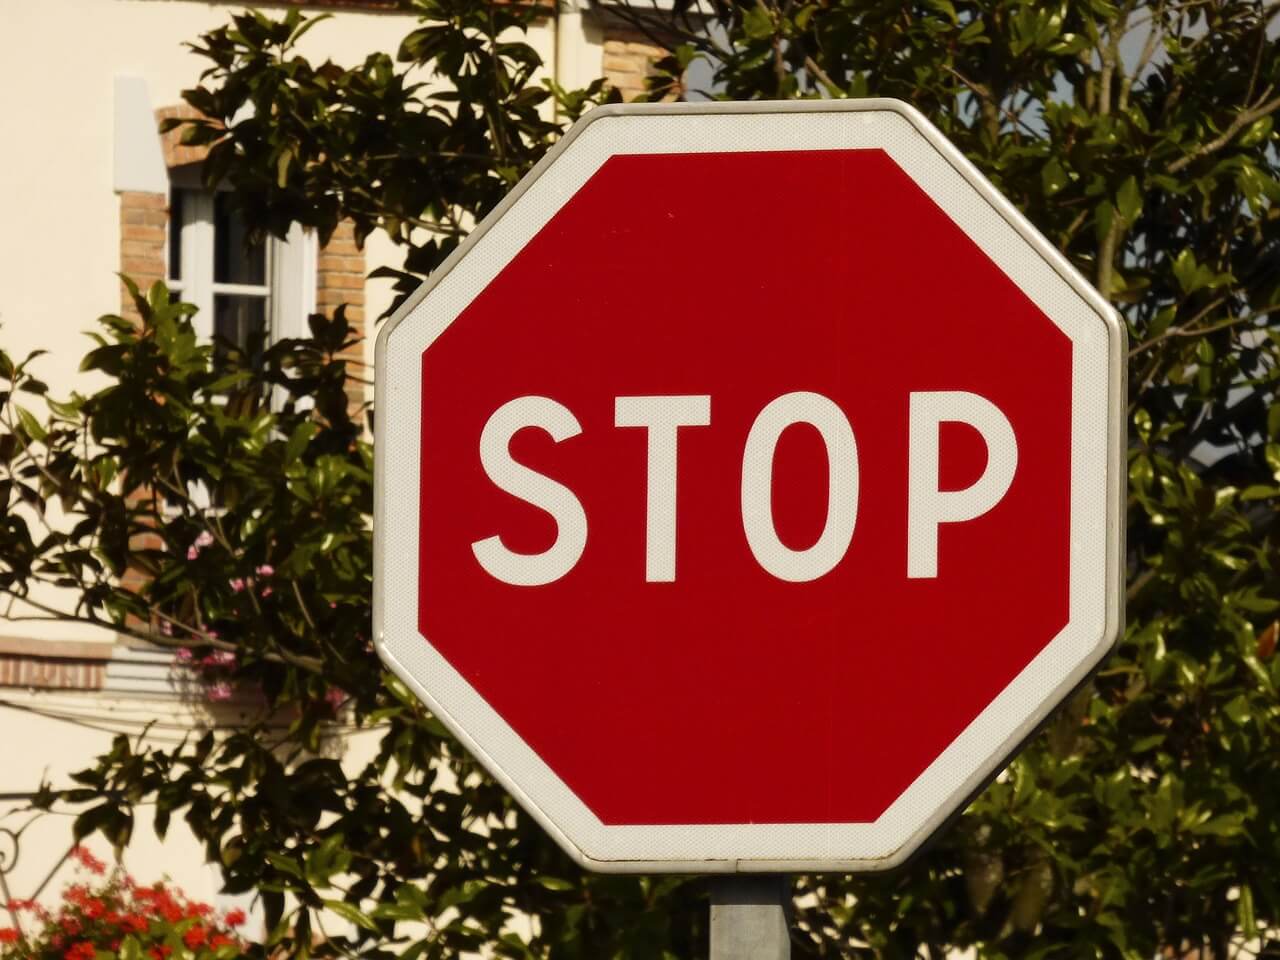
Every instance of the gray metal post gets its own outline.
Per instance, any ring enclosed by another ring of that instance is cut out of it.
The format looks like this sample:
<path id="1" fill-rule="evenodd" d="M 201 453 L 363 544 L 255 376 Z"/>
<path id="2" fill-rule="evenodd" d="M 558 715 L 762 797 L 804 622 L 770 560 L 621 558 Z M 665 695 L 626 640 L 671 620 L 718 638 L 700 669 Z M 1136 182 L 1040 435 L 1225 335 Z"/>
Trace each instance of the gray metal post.
<path id="1" fill-rule="evenodd" d="M 790 880 L 787 876 L 767 875 L 731 875 L 713 878 L 711 890 L 710 925 L 710 960 L 790 960 L 789 920 L 790 916 Z"/>

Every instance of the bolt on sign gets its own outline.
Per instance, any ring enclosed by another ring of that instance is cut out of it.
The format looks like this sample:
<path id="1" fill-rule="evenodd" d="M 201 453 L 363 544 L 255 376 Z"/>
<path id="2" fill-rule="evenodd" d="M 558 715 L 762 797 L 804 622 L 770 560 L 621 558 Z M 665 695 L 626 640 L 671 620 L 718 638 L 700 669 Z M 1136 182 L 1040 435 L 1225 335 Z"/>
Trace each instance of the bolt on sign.
<path id="1" fill-rule="evenodd" d="M 893 100 L 631 106 L 596 109 L 580 121 L 388 324 L 377 341 L 378 398 L 375 627 L 380 656 L 574 858 L 604 871 L 855 871 L 900 864 L 1005 763 L 1015 749 L 1107 653 L 1121 626 L 1123 331 L 1114 312 L 1047 241 L 914 109 Z"/>

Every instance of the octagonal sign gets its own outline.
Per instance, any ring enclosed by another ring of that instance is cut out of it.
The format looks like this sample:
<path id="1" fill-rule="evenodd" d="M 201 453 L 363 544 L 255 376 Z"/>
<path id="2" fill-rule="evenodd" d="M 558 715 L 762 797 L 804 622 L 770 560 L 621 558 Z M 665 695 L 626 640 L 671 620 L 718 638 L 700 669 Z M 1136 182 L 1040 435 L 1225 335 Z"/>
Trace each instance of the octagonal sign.
<path id="1" fill-rule="evenodd" d="M 868 870 L 899 864 L 974 793 L 1107 652 L 1120 627 L 1123 331 L 1112 310 L 936 130 L 904 103 L 871 100 L 821 103 L 667 105 L 597 109 L 580 121 L 384 329 L 377 343 L 376 639 L 382 658 L 573 857 L 591 868 L 620 871 Z"/>

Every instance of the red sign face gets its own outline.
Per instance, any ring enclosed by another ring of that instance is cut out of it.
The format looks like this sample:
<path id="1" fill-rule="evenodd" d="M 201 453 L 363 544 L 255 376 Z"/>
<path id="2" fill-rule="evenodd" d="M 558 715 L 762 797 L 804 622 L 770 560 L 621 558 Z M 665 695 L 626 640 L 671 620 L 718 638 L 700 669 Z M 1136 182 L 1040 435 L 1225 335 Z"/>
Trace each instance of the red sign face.
<path id="1" fill-rule="evenodd" d="M 581 860 L 610 869 L 726 869 L 718 861 L 879 866 L 905 855 L 1002 755 L 1103 653 L 1116 626 L 1109 605 L 1108 485 L 1081 482 L 1089 459 L 1105 473 L 1114 459 L 1107 378 L 1117 331 L 1059 264 L 1020 278 L 983 248 L 1005 211 L 975 225 L 957 218 L 965 205 L 904 164 L 900 110 L 881 142 L 775 139 L 743 147 L 694 130 L 699 114 L 620 115 L 607 123 L 676 123 L 644 151 L 600 146 L 573 165 L 573 144 L 557 161 L 579 181 L 571 193 L 541 178 L 502 216 L 515 240 L 492 228 L 407 316 L 432 330 L 385 384 L 414 414 L 378 437 L 416 485 L 381 489 L 383 508 L 413 499 L 393 523 L 399 557 L 414 543 L 412 595 L 395 594 L 407 657 L 387 648 L 387 594 L 381 593 L 384 655 Z M 1082 452 L 1084 428 L 1103 432 Z"/>

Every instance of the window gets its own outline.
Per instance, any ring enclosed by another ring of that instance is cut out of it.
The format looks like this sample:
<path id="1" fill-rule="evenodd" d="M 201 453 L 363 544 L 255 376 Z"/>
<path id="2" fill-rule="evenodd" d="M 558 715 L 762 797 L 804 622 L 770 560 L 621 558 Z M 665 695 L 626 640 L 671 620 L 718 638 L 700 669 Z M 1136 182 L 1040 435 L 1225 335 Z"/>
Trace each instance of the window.
<path id="1" fill-rule="evenodd" d="M 318 250 L 314 233 L 294 224 L 285 240 L 272 238 L 258 245 L 248 246 L 246 225 L 225 191 L 210 191 L 199 186 L 198 172 L 190 168 L 170 169 L 171 178 L 167 254 L 168 285 L 174 296 L 198 307 L 193 323 L 197 334 L 207 339 L 220 338 L 243 350 L 259 350 L 273 340 L 307 335 L 307 316 L 316 310 Z M 188 489 L 195 505 L 205 508 L 216 506 L 216 498 L 199 482 Z M 278 387 L 271 402 L 283 405 L 285 395 Z M 299 402 L 309 406 L 309 397 Z"/>
<path id="2" fill-rule="evenodd" d="M 188 185 L 195 177 L 175 170 L 170 199 L 168 262 L 169 287 L 179 296 L 199 309 L 194 321 L 197 332 L 209 338 L 220 337 L 243 349 L 286 337 L 306 335 L 306 317 L 315 310 L 317 252 L 314 234 L 294 224 L 286 240 L 271 239 L 255 246 L 246 245 L 247 231 L 241 214 L 232 207 L 230 193 Z"/>

